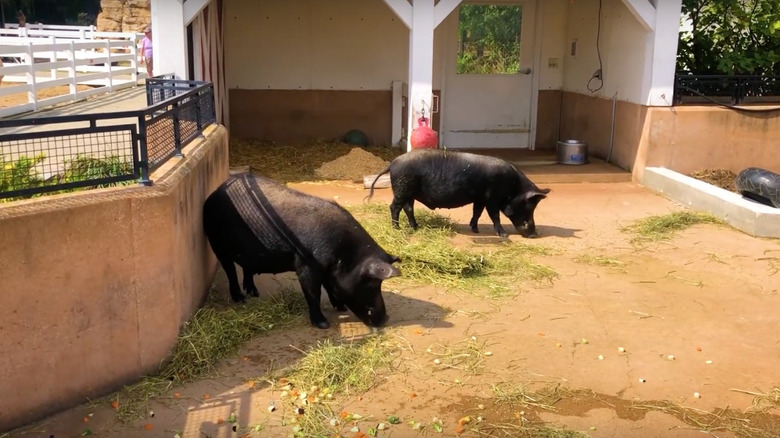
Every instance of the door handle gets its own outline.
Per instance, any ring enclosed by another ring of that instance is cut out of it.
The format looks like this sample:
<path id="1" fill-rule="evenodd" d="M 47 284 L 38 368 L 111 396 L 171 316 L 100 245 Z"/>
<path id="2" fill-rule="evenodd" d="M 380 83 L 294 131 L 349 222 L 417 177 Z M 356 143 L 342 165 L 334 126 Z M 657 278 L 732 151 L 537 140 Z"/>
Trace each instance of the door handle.
<path id="1" fill-rule="evenodd" d="M 532 73 L 532 69 L 528 67 L 518 70 L 520 71 L 518 72 L 524 75 L 528 75 Z"/>

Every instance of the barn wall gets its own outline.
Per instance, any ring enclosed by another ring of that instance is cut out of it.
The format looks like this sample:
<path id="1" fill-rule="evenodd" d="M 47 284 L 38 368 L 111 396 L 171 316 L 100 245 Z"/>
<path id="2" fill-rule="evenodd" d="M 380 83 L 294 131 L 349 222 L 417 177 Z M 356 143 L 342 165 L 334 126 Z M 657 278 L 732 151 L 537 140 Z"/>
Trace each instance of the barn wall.
<path id="1" fill-rule="evenodd" d="M 109 393 L 157 368 L 175 344 L 179 328 L 201 304 L 211 284 L 217 264 L 202 230 L 202 206 L 206 197 L 228 177 L 227 129 L 217 125 L 205 129 L 205 140 L 195 140 L 183 151 L 185 158 L 171 160 L 153 174 L 154 186 L 131 186 L 100 189 L 0 204 L 0 247 L 7 249 L 0 253 L 0 297 L 0 394 L 0 432 Z"/>
<path id="2" fill-rule="evenodd" d="M 727 169 L 737 173 L 745 168 L 754 166 L 780 172 L 780 156 L 773 147 L 780 132 L 780 119 L 772 113 L 749 113 L 711 106 L 650 107 L 627 102 L 617 101 L 612 149 L 610 154 L 610 144 L 612 100 L 564 91 L 561 96 L 561 139 L 577 139 L 588 143 L 590 155 L 603 159 L 610 156 L 610 162 L 632 172 L 634 181 L 642 182 L 644 167 L 649 166 L 665 167 L 680 173 L 687 174 L 704 169 Z"/>
<path id="3" fill-rule="evenodd" d="M 652 46 L 649 42 L 650 33 L 643 28 L 621 0 L 603 0 L 601 18 L 601 27 L 599 32 L 598 18 L 599 0 L 580 0 L 573 2 L 569 2 L 566 32 L 566 55 L 564 61 L 563 90 L 588 95 L 611 98 L 617 93 L 619 100 L 641 104 L 648 103 L 643 91 L 643 80 L 647 62 L 652 62 Z M 600 42 L 599 46 L 604 80 L 603 87 L 592 93 L 588 88 L 595 90 L 602 84 L 597 80 L 589 81 L 594 73 L 599 67 L 599 54 L 596 47 L 597 35 Z M 572 56 L 570 44 L 576 40 L 576 53 Z"/>
<path id="4" fill-rule="evenodd" d="M 407 81 L 409 31 L 383 0 L 263 0 L 224 0 L 224 31 L 227 84 L 229 91 L 231 133 L 238 137 L 256 137 L 283 142 L 303 142 L 308 140 L 340 138 L 349 129 L 363 129 L 373 144 L 388 144 L 391 136 L 391 81 Z M 583 98 L 594 97 L 610 98 L 617 93 L 619 102 L 638 103 L 642 102 L 642 83 L 649 47 L 648 36 L 621 0 L 604 0 L 600 36 L 605 85 L 593 94 L 587 88 L 588 81 L 599 65 L 596 48 L 598 0 L 539 0 L 540 51 L 538 108 L 536 148 L 551 149 L 556 146 L 563 92 L 579 93 Z M 443 88 L 444 43 L 440 29 L 435 32 L 433 86 L 437 92 Z M 571 40 L 577 40 L 577 53 L 573 57 L 569 51 Z"/>
<path id="5" fill-rule="evenodd" d="M 261 2 L 250 0 L 224 0 L 224 32 L 227 85 L 229 89 L 230 121 L 231 134 L 237 137 L 258 137 L 276 141 L 297 143 L 311 140 L 340 138 L 350 129 L 362 129 L 373 144 L 390 144 L 392 129 L 392 81 L 406 81 L 408 74 L 409 31 L 383 0 L 336 0 L 325 2 L 314 0 L 268 0 Z M 436 94 L 441 90 L 442 39 L 439 30 L 435 32 L 433 86 Z"/>

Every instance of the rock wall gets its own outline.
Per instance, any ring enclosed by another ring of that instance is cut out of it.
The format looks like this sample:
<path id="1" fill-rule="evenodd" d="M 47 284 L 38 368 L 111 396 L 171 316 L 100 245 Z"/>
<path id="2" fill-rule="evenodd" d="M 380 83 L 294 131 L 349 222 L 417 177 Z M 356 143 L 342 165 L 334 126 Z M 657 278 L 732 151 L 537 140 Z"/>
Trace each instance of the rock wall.
<path id="1" fill-rule="evenodd" d="M 151 0 L 101 0 L 101 11 L 98 16 L 96 26 L 98 31 L 117 32 L 142 32 L 145 27 L 151 23 L 151 19 L 150 6 Z"/>

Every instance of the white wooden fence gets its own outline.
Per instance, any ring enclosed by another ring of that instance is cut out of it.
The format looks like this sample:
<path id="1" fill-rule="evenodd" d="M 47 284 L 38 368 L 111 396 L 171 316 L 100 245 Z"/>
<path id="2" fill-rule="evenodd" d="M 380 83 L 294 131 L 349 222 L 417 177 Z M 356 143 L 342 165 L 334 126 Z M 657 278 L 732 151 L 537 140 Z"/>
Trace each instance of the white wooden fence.
<path id="1" fill-rule="evenodd" d="M 146 77 L 145 67 L 139 72 L 139 51 L 138 42 L 144 35 L 136 33 L 96 32 L 92 26 L 61 26 L 27 25 L 30 27 L 0 29 L 0 55 L 3 59 L 0 75 L 3 84 L 16 83 L 20 85 L 0 86 L 0 97 L 27 92 L 27 103 L 0 108 L 0 117 L 17 114 L 64 102 L 78 100 L 91 95 L 109 92 L 137 85 L 139 77 Z M 41 99 L 36 94 L 42 90 L 63 85 L 69 86 L 69 93 Z M 87 90 L 79 91 L 77 85 L 87 85 L 97 87 Z"/>

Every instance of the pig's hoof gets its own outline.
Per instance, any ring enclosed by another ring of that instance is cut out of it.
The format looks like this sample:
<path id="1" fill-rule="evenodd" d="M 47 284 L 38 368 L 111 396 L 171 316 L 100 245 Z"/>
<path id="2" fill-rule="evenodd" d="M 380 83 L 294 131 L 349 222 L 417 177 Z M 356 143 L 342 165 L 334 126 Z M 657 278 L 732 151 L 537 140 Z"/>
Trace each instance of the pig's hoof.
<path id="1" fill-rule="evenodd" d="M 330 328 L 330 324 L 326 321 L 323 321 L 315 323 L 316 327 L 317 327 L 320 329 L 328 329 Z"/>
<path id="2" fill-rule="evenodd" d="M 478 227 L 476 226 L 471 226 L 471 231 L 476 234 L 480 233 L 479 232 Z"/>
<path id="3" fill-rule="evenodd" d="M 507 238 L 508 236 L 509 235 L 505 232 L 501 232 L 497 233 L 498 236 L 502 238 Z"/>
<path id="4" fill-rule="evenodd" d="M 231 300 L 236 303 L 242 303 L 246 301 L 246 297 L 242 295 L 231 295 Z"/>
<path id="5" fill-rule="evenodd" d="M 534 232 L 534 233 L 529 234 L 524 237 L 528 238 L 538 238 L 539 236 L 539 234 Z"/>
<path id="6" fill-rule="evenodd" d="M 338 305 L 334 305 L 334 309 L 335 309 L 340 312 L 345 312 L 348 310 L 346 306 L 344 304 L 340 304 Z"/>
<path id="7" fill-rule="evenodd" d="M 259 297 L 259 292 L 256 290 L 250 290 L 246 293 L 250 296 L 255 297 Z"/>

